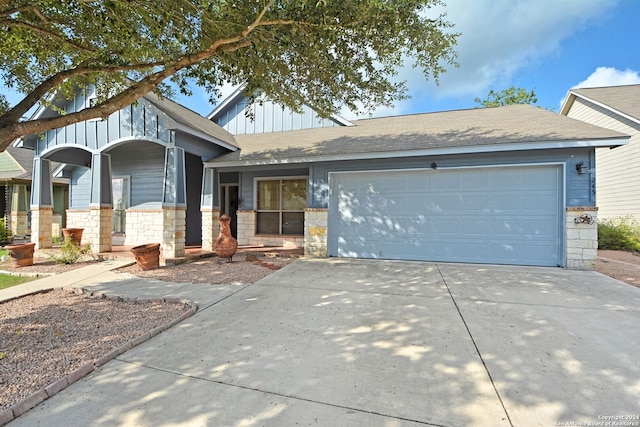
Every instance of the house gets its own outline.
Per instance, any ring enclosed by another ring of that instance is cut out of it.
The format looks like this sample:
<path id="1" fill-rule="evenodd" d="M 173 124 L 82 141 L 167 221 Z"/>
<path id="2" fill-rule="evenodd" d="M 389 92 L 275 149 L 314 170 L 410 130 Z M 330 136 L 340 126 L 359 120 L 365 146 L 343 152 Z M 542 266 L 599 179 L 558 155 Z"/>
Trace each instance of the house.
<path id="1" fill-rule="evenodd" d="M 629 135 L 631 136 L 628 145 L 614 149 L 602 148 L 596 150 L 596 165 L 597 177 L 596 186 L 598 214 L 602 218 L 608 218 L 631 215 L 640 221 L 640 85 L 618 86 L 577 89 L 570 90 L 561 108 L 561 114 L 579 120 Z"/>
<path id="2" fill-rule="evenodd" d="M 169 100 L 149 93 L 133 104 L 116 112 L 103 120 L 90 120 L 47 132 L 41 137 L 28 137 L 22 144 L 35 150 L 34 167 L 34 179 L 31 192 L 32 226 L 32 240 L 40 249 L 51 246 L 50 228 L 53 203 L 49 192 L 54 174 L 52 162 L 63 163 L 54 176 L 67 178 L 70 183 L 67 216 L 67 227 L 84 228 L 82 242 L 91 244 L 92 252 L 110 251 L 113 245 L 136 245 L 161 242 L 164 261 L 184 257 L 186 244 L 202 244 L 202 233 L 200 203 L 203 178 L 203 161 L 237 149 L 232 135 L 202 116 Z M 36 117 L 47 117 L 56 113 L 55 108 L 68 112 L 78 111 L 89 106 L 95 98 L 93 92 L 79 91 L 72 101 L 57 100 L 54 108 L 44 108 L 36 113 Z"/>
<path id="3" fill-rule="evenodd" d="M 32 172 L 34 155 L 32 150 L 10 146 L 4 151 L 0 153 L 0 214 L 4 220 L 5 225 L 13 237 L 23 237 L 31 234 L 29 201 L 31 190 Z M 68 180 L 61 178 L 57 178 L 52 181 L 52 198 L 53 202 L 52 219 L 52 235 L 61 237 L 61 230 L 65 226 L 68 193 Z"/>
<path id="4" fill-rule="evenodd" d="M 248 99 L 239 90 L 214 110 L 207 119 L 173 102 L 150 94 L 103 120 L 88 121 L 48 132 L 41 138 L 28 138 L 25 143 L 35 149 L 32 195 L 32 238 L 41 248 L 50 245 L 51 198 L 52 161 L 64 162 L 58 174 L 70 180 L 68 227 L 85 227 L 83 238 L 96 251 L 107 251 L 115 244 L 134 245 L 159 241 L 165 259 L 182 257 L 186 243 L 200 244 L 209 251 L 218 233 L 217 219 L 222 212 L 232 216 L 239 245 L 302 246 L 307 255 L 594 268 L 597 247 L 596 208 L 592 174 L 596 148 L 626 145 L 629 136 L 533 107 L 522 105 L 349 121 L 337 116 L 322 118 L 310 109 L 291 111 L 265 99 L 256 100 L 247 116 Z M 91 104 L 92 93 L 79 93 L 76 99 L 56 106 L 74 112 Z M 46 109 L 38 114 L 56 114 Z"/>
<path id="5" fill-rule="evenodd" d="M 252 104 L 253 119 L 244 112 L 249 100 L 237 91 L 208 117 L 235 135 L 238 150 L 205 161 L 203 208 L 211 211 L 213 219 L 221 212 L 230 214 L 237 223 L 237 238 L 240 245 L 301 246 L 307 255 L 371 258 L 594 268 L 597 240 L 595 194 L 593 168 L 596 148 L 625 145 L 629 136 L 526 105 L 442 112 L 347 122 L 339 118 L 322 119 L 311 111 L 289 112 L 263 99 Z"/>

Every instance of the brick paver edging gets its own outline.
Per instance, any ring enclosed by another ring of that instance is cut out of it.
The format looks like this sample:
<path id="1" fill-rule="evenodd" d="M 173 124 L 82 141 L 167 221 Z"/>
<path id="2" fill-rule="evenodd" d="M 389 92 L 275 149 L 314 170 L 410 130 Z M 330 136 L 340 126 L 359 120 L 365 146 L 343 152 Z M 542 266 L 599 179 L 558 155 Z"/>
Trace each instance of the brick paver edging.
<path id="1" fill-rule="evenodd" d="M 115 301 L 131 302 L 141 304 L 157 302 L 187 304 L 190 308 L 178 317 L 110 351 L 92 362 L 88 362 L 65 376 L 21 400 L 0 413 L 0 427 L 5 425 L 54 395 L 58 393 L 116 357 L 190 317 L 196 313 L 198 309 L 197 304 L 189 300 L 177 298 L 125 298 L 103 292 L 94 292 L 83 288 L 63 287 L 57 287 L 52 289 L 40 290 L 23 296 L 31 295 L 60 289 L 78 294 L 84 294 Z"/>

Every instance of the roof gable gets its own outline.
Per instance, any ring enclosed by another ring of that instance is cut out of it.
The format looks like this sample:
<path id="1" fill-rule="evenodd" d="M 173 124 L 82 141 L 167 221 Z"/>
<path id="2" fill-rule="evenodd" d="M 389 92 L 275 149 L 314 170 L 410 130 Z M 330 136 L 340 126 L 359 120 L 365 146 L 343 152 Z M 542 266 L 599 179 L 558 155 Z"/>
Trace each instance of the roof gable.
<path id="1" fill-rule="evenodd" d="M 249 97 L 244 94 L 245 85 L 241 85 L 228 97 L 219 104 L 207 117 L 234 135 L 276 132 L 295 130 L 347 126 L 352 126 L 351 122 L 337 115 L 326 118 L 322 117 L 308 105 L 303 106 L 302 111 L 298 112 L 278 104 L 265 97 L 260 97 L 252 103 L 249 102 Z"/>
<path id="2" fill-rule="evenodd" d="M 640 85 L 611 86 L 607 87 L 587 88 L 571 89 L 561 108 L 561 114 L 567 115 L 576 97 L 580 97 L 638 123 L 640 123 Z"/>
<path id="3" fill-rule="evenodd" d="M 74 124 L 69 126 L 84 126 L 83 124 L 102 122 L 107 123 L 112 118 L 118 116 L 117 125 L 108 125 L 124 129 L 126 134 L 137 136 L 145 136 L 148 132 L 135 129 L 136 120 L 146 121 L 146 115 L 136 115 L 136 112 L 148 108 L 141 104 L 147 104 L 154 110 L 153 115 L 162 115 L 166 120 L 158 127 L 165 131 L 174 130 L 191 135 L 204 141 L 218 145 L 230 150 L 237 150 L 233 135 L 201 115 L 167 98 L 163 98 L 151 92 L 141 97 L 139 101 L 145 101 L 135 103 L 111 114 L 106 120 L 90 120 Z M 79 111 L 89 106 L 91 98 L 95 97 L 94 93 L 78 89 L 75 98 L 71 100 L 63 100 L 59 97 L 50 100 L 55 106 L 69 113 Z M 48 107 L 41 107 L 33 114 L 32 119 L 52 117 L 59 114 L 55 109 Z M 39 142 L 35 135 L 30 135 L 15 142 L 13 146 L 27 146 L 33 149 Z M 54 135 L 58 134 L 56 129 L 45 132 Z M 119 117 L 124 115 L 124 121 Z M 50 139 L 48 135 L 45 139 Z"/>

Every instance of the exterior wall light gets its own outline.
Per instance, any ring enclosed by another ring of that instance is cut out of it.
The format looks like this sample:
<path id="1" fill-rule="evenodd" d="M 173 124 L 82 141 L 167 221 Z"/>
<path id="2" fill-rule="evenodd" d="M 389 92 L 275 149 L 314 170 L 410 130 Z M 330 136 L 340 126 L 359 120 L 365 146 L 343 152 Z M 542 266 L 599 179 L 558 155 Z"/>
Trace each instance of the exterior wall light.
<path id="1" fill-rule="evenodd" d="M 576 164 L 576 170 L 578 174 L 583 175 L 581 174 L 586 174 L 588 169 L 586 165 L 585 165 L 583 161 L 580 161 L 580 162 Z"/>
<path id="2" fill-rule="evenodd" d="M 432 162 L 430 166 L 433 170 L 437 170 L 438 166 L 437 166 L 436 162 Z"/>

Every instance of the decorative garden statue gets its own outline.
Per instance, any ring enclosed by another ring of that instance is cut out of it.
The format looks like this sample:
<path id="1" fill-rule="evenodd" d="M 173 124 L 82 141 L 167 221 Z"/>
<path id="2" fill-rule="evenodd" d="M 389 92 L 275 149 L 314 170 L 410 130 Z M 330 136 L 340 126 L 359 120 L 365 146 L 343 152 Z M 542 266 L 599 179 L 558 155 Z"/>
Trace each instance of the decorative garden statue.
<path id="1" fill-rule="evenodd" d="M 231 219 L 228 215 L 224 214 L 219 218 L 220 230 L 219 235 L 214 243 L 213 248 L 218 258 L 228 258 L 228 262 L 232 262 L 232 256 L 236 253 L 238 244 L 236 239 L 231 234 L 230 223 Z"/>

